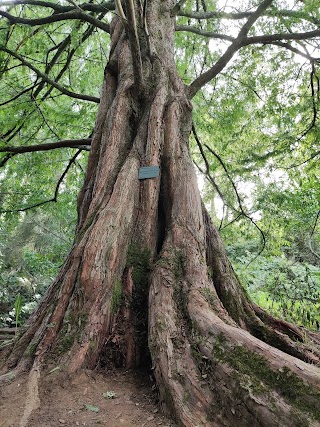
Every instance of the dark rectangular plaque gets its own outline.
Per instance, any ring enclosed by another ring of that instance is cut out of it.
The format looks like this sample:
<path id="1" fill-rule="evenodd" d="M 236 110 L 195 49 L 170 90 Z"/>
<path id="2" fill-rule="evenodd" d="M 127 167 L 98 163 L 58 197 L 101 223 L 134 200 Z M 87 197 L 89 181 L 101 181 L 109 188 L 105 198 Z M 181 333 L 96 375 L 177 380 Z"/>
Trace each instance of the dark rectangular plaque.
<path id="1" fill-rule="evenodd" d="M 140 167 L 139 172 L 139 180 L 154 178 L 159 176 L 159 166 L 148 166 L 146 167 Z"/>

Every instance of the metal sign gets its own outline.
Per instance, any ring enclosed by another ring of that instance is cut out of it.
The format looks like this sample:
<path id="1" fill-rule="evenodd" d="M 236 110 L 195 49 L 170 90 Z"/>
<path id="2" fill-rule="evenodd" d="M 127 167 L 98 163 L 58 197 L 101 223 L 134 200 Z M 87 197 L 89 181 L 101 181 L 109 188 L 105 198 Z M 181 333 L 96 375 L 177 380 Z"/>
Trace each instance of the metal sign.
<path id="1" fill-rule="evenodd" d="M 139 172 L 139 180 L 147 179 L 152 178 L 158 177 L 159 175 L 160 170 L 159 166 L 149 166 L 145 167 L 140 167 Z"/>

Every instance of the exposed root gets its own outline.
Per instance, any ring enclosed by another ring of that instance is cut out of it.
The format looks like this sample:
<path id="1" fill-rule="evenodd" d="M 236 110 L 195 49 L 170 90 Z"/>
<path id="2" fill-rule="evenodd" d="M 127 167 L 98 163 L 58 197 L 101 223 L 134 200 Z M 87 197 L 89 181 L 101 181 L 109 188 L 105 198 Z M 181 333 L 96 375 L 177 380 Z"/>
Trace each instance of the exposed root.
<path id="1" fill-rule="evenodd" d="M 39 380 L 40 376 L 40 364 L 36 359 L 35 361 L 29 375 L 27 386 L 27 393 L 25 407 L 23 416 L 20 421 L 19 427 L 27 427 L 29 419 L 33 411 L 40 407 L 40 401 L 38 385 Z"/>
<path id="2" fill-rule="evenodd" d="M 11 383 L 12 382 L 18 378 L 23 374 L 26 372 L 28 372 L 31 364 L 26 361 L 23 362 L 21 361 L 17 367 L 1 375 L 0 376 L 0 386 Z"/>

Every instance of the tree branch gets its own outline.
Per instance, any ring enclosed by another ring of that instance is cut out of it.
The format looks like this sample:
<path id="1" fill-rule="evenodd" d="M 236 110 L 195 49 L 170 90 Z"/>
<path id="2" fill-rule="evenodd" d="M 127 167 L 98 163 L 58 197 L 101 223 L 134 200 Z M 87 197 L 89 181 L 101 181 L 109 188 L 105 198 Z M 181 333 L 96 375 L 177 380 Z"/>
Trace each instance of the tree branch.
<path id="1" fill-rule="evenodd" d="M 319 58 L 317 58 L 311 56 L 307 53 L 303 52 L 300 50 L 291 45 L 292 44 L 282 42 L 280 41 L 270 42 L 271 45 L 279 46 L 291 51 L 296 54 L 310 61 L 318 61 L 320 60 L 320 56 Z"/>
<path id="2" fill-rule="evenodd" d="M 67 56 L 65 64 L 56 77 L 55 80 L 56 84 L 58 82 L 67 70 L 71 62 L 71 61 L 79 46 L 77 46 L 73 48 L 69 52 Z M 55 61 L 57 61 L 61 53 L 69 46 L 67 38 L 65 41 L 65 46 L 63 46 L 63 50 L 59 49 L 54 57 L 48 66 L 49 67 L 50 65 L 50 70 L 53 66 Z M 94 30 L 94 26 L 90 26 L 83 34 L 81 38 L 81 43 L 82 43 L 90 37 Z M 41 98 L 42 100 L 46 99 L 48 95 L 52 92 L 53 88 L 52 85 Z M 34 94 L 35 97 L 39 94 L 42 89 L 44 85 L 44 83 L 41 88 L 41 84 L 37 89 Z M 67 36 L 70 37 L 70 43 L 71 41 L 71 36 Z M 48 74 L 47 72 L 46 70 L 46 74 Z"/>
<path id="3" fill-rule="evenodd" d="M 195 11 L 191 11 L 179 10 L 177 14 L 178 16 L 187 17 L 193 19 L 201 20 L 214 19 L 224 19 L 237 20 L 246 19 L 250 17 L 253 13 L 254 12 L 245 12 L 231 13 L 220 11 L 212 11 L 208 12 L 202 11 L 203 12 Z"/>
<path id="4" fill-rule="evenodd" d="M 247 19 L 252 16 L 254 12 L 243 12 L 231 13 L 220 11 L 201 12 L 195 11 L 191 11 L 179 10 L 177 15 L 180 16 L 191 18 L 199 20 L 218 19 L 238 20 Z M 320 20 L 312 16 L 307 15 L 300 11 L 289 10 L 283 9 L 284 10 L 272 11 L 263 13 L 262 16 L 272 17 L 275 18 L 279 17 L 283 18 L 287 17 L 290 18 L 294 18 L 302 20 L 307 21 L 319 26 Z"/>
<path id="5" fill-rule="evenodd" d="M 0 102 L 0 106 L 3 106 L 10 103 L 11 102 L 17 99 L 26 93 L 27 93 L 34 89 L 40 83 L 36 83 L 23 90 L 8 100 L 1 103 Z"/>
<path id="6" fill-rule="evenodd" d="M 320 36 L 320 29 L 301 33 L 280 33 L 267 35 L 257 36 L 253 36 L 245 38 L 242 42 L 242 46 L 245 46 L 253 44 L 268 44 L 272 43 L 276 41 L 287 40 L 305 40 L 315 38 Z"/>
<path id="7" fill-rule="evenodd" d="M 59 135 L 55 132 L 55 131 L 50 125 L 47 120 L 36 99 L 32 95 L 31 97 L 33 102 L 36 107 L 36 108 L 40 114 L 43 120 L 43 121 L 52 134 L 58 139 L 60 139 Z"/>
<path id="8" fill-rule="evenodd" d="M 202 143 L 201 143 L 196 131 L 194 124 L 193 122 L 192 124 L 192 132 L 194 136 L 195 140 L 197 144 L 202 157 L 205 163 L 206 170 L 204 173 L 197 164 L 197 166 L 201 173 L 202 173 L 207 177 L 209 181 L 217 192 L 219 196 L 225 205 L 227 205 L 224 196 L 220 190 L 215 180 L 212 176 L 210 172 L 210 166 L 203 149 Z M 232 206 L 231 209 L 235 210 Z"/>
<path id="9" fill-rule="evenodd" d="M 192 124 L 192 131 L 203 158 L 205 162 L 207 172 L 211 172 L 208 161 L 205 155 L 203 150 L 203 146 L 206 147 L 209 152 L 214 155 L 219 162 L 223 168 L 225 173 L 231 184 L 236 195 L 237 200 L 240 212 L 231 206 L 232 209 L 239 214 L 234 220 L 230 222 L 227 226 L 236 221 L 242 216 L 248 219 L 257 229 L 260 233 L 263 241 L 262 247 L 257 255 L 250 261 L 248 265 L 260 255 L 263 251 L 266 245 L 266 239 L 264 233 L 260 227 L 256 223 L 245 211 L 243 207 L 241 199 L 236 186 L 228 171 L 228 170 L 220 156 L 212 149 L 206 144 L 201 143 L 197 134 L 194 124 Z M 226 206 L 228 206 L 225 202 L 224 197 L 220 191 L 214 179 L 212 177 L 212 181 L 210 178 L 209 180 L 217 191 L 220 197 Z M 207 174 L 211 178 L 210 173 Z"/>
<path id="10" fill-rule="evenodd" d="M 300 166 L 307 163 L 312 160 L 316 157 L 320 155 L 320 151 L 317 151 L 308 158 L 305 160 L 297 164 L 294 164 L 290 166 L 287 168 L 285 169 L 292 169 Z"/>
<path id="11" fill-rule="evenodd" d="M 315 58 L 301 51 L 288 43 L 281 42 L 280 40 L 288 39 L 289 40 L 304 40 L 308 38 L 313 38 L 315 33 L 319 32 L 320 37 L 320 30 L 315 30 L 316 32 L 305 33 L 301 33 L 298 38 L 291 37 L 292 33 L 288 34 L 280 34 L 276 34 L 269 36 L 278 40 L 274 41 L 267 41 L 268 36 L 260 36 L 265 38 L 265 42 L 260 43 L 266 44 L 270 44 L 275 45 L 286 48 L 294 53 L 299 55 L 309 60 L 318 61 L 320 60 L 320 58 Z M 189 32 L 208 38 L 224 40 L 232 42 L 236 40 L 235 38 L 227 35 L 203 30 L 191 26 L 185 25 L 176 25 L 176 31 L 180 31 Z M 258 43 L 253 40 L 252 42 L 253 37 L 247 39 L 247 42 L 243 42 L 243 46 L 256 43 Z"/>
<path id="12" fill-rule="evenodd" d="M 8 6 L 27 5 L 38 6 L 52 9 L 56 13 L 63 13 L 73 11 L 75 8 L 71 6 L 63 6 L 53 2 L 44 1 L 40 0 L 1 0 L 1 6 Z M 101 2 L 98 4 L 88 3 L 84 3 L 80 4 L 77 8 L 79 8 L 84 11 L 97 12 L 102 12 L 111 11 L 115 9 L 114 1 L 107 2 Z"/>
<path id="13" fill-rule="evenodd" d="M 318 221 L 320 217 L 320 210 L 318 210 L 314 223 L 314 224 L 311 231 L 310 236 L 311 239 L 315 231 Z"/>
<path id="14" fill-rule="evenodd" d="M 81 146 L 90 146 L 92 139 L 90 138 L 83 138 L 85 139 L 71 140 L 63 140 L 53 143 L 47 143 L 27 146 L 23 146 L 17 147 L 12 146 L 0 147 L 0 152 L 18 154 L 33 152 L 46 151 L 63 148 L 78 148 Z"/>
<path id="15" fill-rule="evenodd" d="M 126 0 L 127 20 L 127 26 L 129 42 L 130 42 L 132 60 L 133 64 L 135 85 L 138 93 L 141 93 L 143 90 L 143 83 L 142 62 L 140 44 L 137 30 L 136 13 L 134 4 L 133 0 Z"/>
<path id="16" fill-rule="evenodd" d="M 176 25 L 175 30 L 178 31 L 182 31 L 189 32 L 205 37 L 217 39 L 224 40 L 232 42 L 236 39 L 235 38 L 227 35 L 213 32 L 206 31 L 199 29 L 198 28 L 186 25 Z"/>
<path id="17" fill-rule="evenodd" d="M 206 84 L 220 73 L 222 70 L 229 62 L 237 51 L 243 46 L 245 41 L 248 40 L 247 35 L 250 29 L 256 21 L 271 4 L 273 0 L 264 0 L 259 6 L 253 14 L 248 18 L 246 22 L 241 29 L 237 37 L 227 49 L 214 66 L 194 80 L 188 88 L 188 93 L 190 99 Z"/>
<path id="18" fill-rule="evenodd" d="M 19 60 L 22 64 L 26 66 L 36 73 L 36 75 L 45 81 L 49 84 L 57 89 L 62 93 L 72 98 L 93 102 L 97 103 L 101 102 L 99 98 L 92 96 L 79 94 L 71 91 L 65 88 L 53 80 L 45 74 L 39 70 L 26 60 L 20 55 L 10 50 L 5 47 L 0 46 L 0 50 L 5 52 Z"/>
<path id="19" fill-rule="evenodd" d="M 320 217 L 320 209 L 317 213 L 316 218 L 309 237 L 308 241 L 308 245 L 311 252 L 316 258 L 320 260 L 320 255 L 313 249 L 312 242 L 312 237 L 315 231 L 319 217 Z"/>
<path id="20" fill-rule="evenodd" d="M 257 224 L 244 210 L 241 199 L 235 184 L 228 171 L 223 161 L 219 155 L 206 144 L 203 145 L 217 158 L 217 159 L 222 166 L 235 192 L 239 207 L 242 214 L 245 217 L 255 226 L 260 233 L 262 238 L 262 243 L 263 241 L 262 247 L 259 252 L 248 264 L 248 265 L 254 261 L 263 251 L 265 249 L 266 243 L 266 239 L 264 233 L 260 227 Z"/>
<path id="21" fill-rule="evenodd" d="M 49 16 L 42 18 L 37 18 L 31 19 L 14 16 L 5 11 L 0 11 L 0 15 L 8 19 L 11 24 L 20 24 L 32 26 L 38 26 L 61 21 L 70 20 L 79 20 L 87 22 L 104 31 L 110 34 L 110 25 L 99 20 L 91 15 L 89 15 L 77 9 L 72 10 L 67 12 L 61 13 L 55 13 Z"/>
<path id="22" fill-rule="evenodd" d="M 50 199 L 31 205 L 27 207 L 18 209 L 10 210 L 0 210 L 0 213 L 9 213 L 20 212 L 24 212 L 33 208 L 35 208 L 51 202 L 57 202 L 60 187 L 64 179 L 72 165 L 73 164 L 74 164 L 77 157 L 78 157 L 82 150 L 78 150 L 75 155 L 71 158 L 66 168 L 60 177 L 56 185 L 56 186 L 53 197 Z"/>
<path id="23" fill-rule="evenodd" d="M 13 153 L 9 153 L 5 155 L 0 161 L 0 168 L 4 166 L 15 154 Z"/>
<path id="24" fill-rule="evenodd" d="M 60 57 L 66 49 L 67 49 L 71 42 L 71 37 L 69 34 L 57 47 L 56 51 L 53 57 L 49 63 L 48 62 L 48 58 L 50 51 L 51 50 L 47 51 L 46 60 L 47 65 L 46 66 L 45 70 L 45 74 L 48 75 Z M 42 81 L 39 85 L 39 86 L 36 90 L 33 95 L 35 99 L 42 90 L 45 85 L 45 81 Z M 56 76 L 55 81 L 57 83 L 59 79 Z"/>

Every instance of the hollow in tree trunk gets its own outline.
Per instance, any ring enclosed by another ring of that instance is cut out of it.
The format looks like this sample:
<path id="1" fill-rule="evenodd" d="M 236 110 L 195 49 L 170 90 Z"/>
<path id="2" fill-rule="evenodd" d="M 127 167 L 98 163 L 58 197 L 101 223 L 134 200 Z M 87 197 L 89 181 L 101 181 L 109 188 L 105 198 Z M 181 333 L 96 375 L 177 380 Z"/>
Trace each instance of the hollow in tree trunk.
<path id="1" fill-rule="evenodd" d="M 56 357 L 68 372 L 110 364 L 133 368 L 150 361 L 163 407 L 184 427 L 260 426 L 320 426 L 320 373 L 319 366 L 319 338 L 286 322 L 277 320 L 252 303 L 241 287 L 227 259 L 221 240 L 202 203 L 188 146 L 192 117 L 192 107 L 186 88 L 177 73 L 173 55 L 174 19 L 170 14 L 171 2 L 152 1 L 148 6 L 145 27 L 137 34 L 116 17 L 112 23 L 110 59 L 106 67 L 101 99 L 85 180 L 78 199 L 78 223 L 74 244 L 58 276 L 27 323 L 22 329 L 13 347 L 4 354 L 9 373 L 0 378 L 2 382 L 25 370 L 39 373 L 44 362 Z M 160 167 L 160 175 L 153 179 L 138 180 L 139 167 L 152 165 Z"/>

